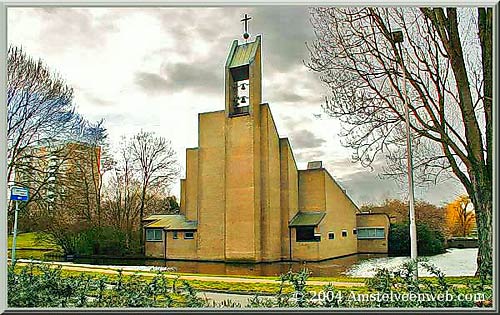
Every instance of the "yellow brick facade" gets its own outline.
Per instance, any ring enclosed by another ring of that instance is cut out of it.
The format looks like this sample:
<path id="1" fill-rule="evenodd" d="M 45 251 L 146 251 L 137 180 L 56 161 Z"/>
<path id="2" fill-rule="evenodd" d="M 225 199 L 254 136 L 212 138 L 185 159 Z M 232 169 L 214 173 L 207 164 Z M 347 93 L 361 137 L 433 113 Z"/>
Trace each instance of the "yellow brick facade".
<path id="1" fill-rule="evenodd" d="M 383 213 L 358 213 L 356 217 L 357 217 L 357 229 L 360 230 L 364 228 L 368 228 L 372 229 L 377 228 L 384 228 L 384 233 L 383 237 L 379 236 L 375 236 L 374 238 L 358 238 L 358 253 L 388 253 L 388 234 L 390 223 L 390 219 L 388 215 Z"/>
<path id="2" fill-rule="evenodd" d="M 152 241 L 146 243 L 146 255 L 170 259 L 184 259 L 212 261 L 234 261 L 257 262 L 288 260 L 300 260 L 315 261 L 358 253 L 358 242 L 355 236 L 357 207 L 324 168 L 298 170 L 288 138 L 280 138 L 269 105 L 261 102 L 262 85 L 261 64 L 261 39 L 259 35 L 254 43 L 240 44 L 236 41 L 232 44 L 225 71 L 225 110 L 198 114 L 198 147 L 186 149 L 186 178 L 181 180 L 181 213 L 187 222 L 195 222 L 194 239 L 173 238 L 174 227 L 164 227 L 162 241 Z M 320 240 L 297 241 L 297 230 L 303 227 L 291 227 L 289 222 L 308 212 L 320 212 L 323 218 L 314 225 L 315 238 L 319 234 Z M 238 86 L 243 79 L 249 81 L 248 106 L 240 106 Z M 334 233 L 335 237 L 329 240 L 328 233 Z M 176 231 L 179 235 L 187 231 Z M 342 237 L 342 231 L 347 231 L 346 235 Z"/>

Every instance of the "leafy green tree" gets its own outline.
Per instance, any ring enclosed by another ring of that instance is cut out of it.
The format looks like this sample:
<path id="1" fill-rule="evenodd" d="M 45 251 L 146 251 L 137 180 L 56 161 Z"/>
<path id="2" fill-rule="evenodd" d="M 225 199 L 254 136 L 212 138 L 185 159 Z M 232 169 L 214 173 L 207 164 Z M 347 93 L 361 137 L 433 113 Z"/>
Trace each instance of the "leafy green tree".
<path id="1" fill-rule="evenodd" d="M 422 256 L 426 256 L 438 254 L 445 252 L 445 238 L 442 232 L 438 230 L 430 228 L 427 224 L 421 223 L 417 223 L 417 241 L 418 255 Z M 397 256 L 410 256 L 410 242 L 409 225 L 408 221 L 401 223 L 394 223 L 390 225 L 389 240 L 389 254 Z"/>

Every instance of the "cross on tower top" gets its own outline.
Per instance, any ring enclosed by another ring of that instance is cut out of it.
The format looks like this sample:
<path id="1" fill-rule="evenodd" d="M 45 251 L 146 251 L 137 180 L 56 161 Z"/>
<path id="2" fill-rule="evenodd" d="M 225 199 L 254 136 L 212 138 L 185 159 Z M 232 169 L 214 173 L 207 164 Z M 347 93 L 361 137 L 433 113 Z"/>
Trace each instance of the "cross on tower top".
<path id="1" fill-rule="evenodd" d="M 246 41 L 249 37 L 248 28 L 248 21 L 252 18 L 250 17 L 246 14 L 245 14 L 244 18 L 240 21 L 243 22 L 244 22 L 245 30 L 245 34 L 244 32 L 243 37 Z"/>

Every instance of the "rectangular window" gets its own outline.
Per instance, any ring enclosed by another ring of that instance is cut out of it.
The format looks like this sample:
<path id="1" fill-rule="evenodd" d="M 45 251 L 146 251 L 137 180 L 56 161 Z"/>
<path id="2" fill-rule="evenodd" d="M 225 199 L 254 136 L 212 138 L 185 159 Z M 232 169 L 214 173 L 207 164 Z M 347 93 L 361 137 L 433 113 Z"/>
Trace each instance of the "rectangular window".
<path id="1" fill-rule="evenodd" d="M 194 239 L 194 232 L 185 232 L 184 235 L 184 239 Z"/>
<path id="2" fill-rule="evenodd" d="M 385 232 L 384 228 L 378 228 L 376 229 L 375 230 L 375 237 L 380 238 L 385 238 Z"/>
<path id="3" fill-rule="evenodd" d="M 314 233 L 314 226 L 307 226 L 303 227 L 297 227 L 296 230 L 296 241 L 299 242 L 309 242 L 320 241 L 321 239 L 321 235 L 319 234 Z"/>
<path id="4" fill-rule="evenodd" d="M 348 236 L 347 230 L 342 230 L 342 237 L 347 237 L 347 234 Z"/>
<path id="5" fill-rule="evenodd" d="M 328 239 L 333 240 L 335 237 L 334 232 L 329 232 L 328 235 Z"/>
<path id="6" fill-rule="evenodd" d="M 146 241 L 162 241 L 162 230 L 160 229 L 146 229 Z"/>
<path id="7" fill-rule="evenodd" d="M 356 235 L 357 233 L 357 229 L 353 229 L 353 235 Z"/>
<path id="8" fill-rule="evenodd" d="M 385 228 L 373 228 L 369 227 L 367 228 L 360 228 L 356 229 L 358 230 L 357 236 L 358 234 L 358 239 L 384 239 L 385 237 Z"/>
<path id="9" fill-rule="evenodd" d="M 178 232 L 177 231 L 173 231 L 173 239 L 178 239 Z"/>

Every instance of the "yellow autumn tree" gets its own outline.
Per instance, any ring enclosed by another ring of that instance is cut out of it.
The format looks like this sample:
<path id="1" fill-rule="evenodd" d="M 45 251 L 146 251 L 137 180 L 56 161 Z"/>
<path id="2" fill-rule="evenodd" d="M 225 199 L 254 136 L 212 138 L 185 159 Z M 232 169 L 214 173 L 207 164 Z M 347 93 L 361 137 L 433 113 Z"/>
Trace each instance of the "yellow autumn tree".
<path id="1" fill-rule="evenodd" d="M 460 236 L 464 237 L 470 234 L 472 229 L 475 224 L 475 213 L 472 207 L 472 203 L 468 195 L 461 195 L 451 202 L 446 206 L 446 223 L 450 236 Z"/>

